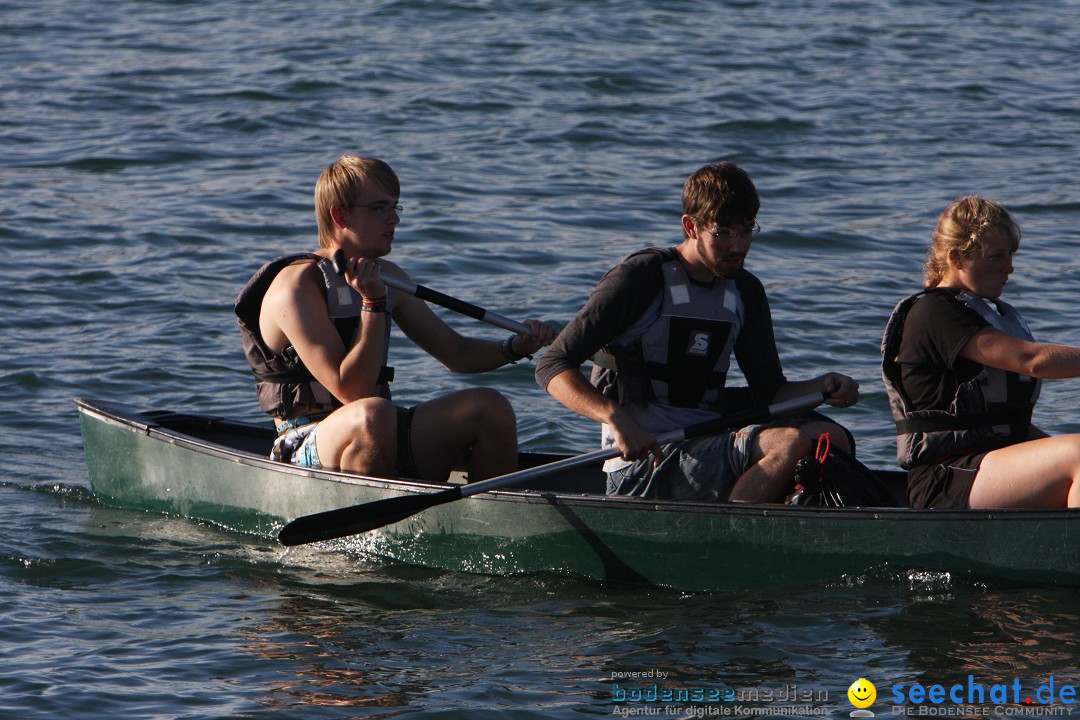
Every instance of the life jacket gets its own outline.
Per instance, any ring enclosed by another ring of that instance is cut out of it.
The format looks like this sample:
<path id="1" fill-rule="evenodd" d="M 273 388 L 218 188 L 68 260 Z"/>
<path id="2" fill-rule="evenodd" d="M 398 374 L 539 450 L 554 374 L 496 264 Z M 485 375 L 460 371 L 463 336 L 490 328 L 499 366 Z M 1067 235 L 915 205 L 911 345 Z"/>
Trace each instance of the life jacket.
<path id="1" fill-rule="evenodd" d="M 897 432 L 897 461 L 905 469 L 933 463 L 958 452 L 967 451 L 975 452 L 1003 447 L 1027 439 L 1033 409 L 1041 387 L 1041 380 L 985 365 L 972 379 L 959 384 L 948 410 L 915 410 L 903 389 L 897 360 L 906 316 L 915 302 L 930 290 L 914 294 L 899 302 L 889 319 L 882 340 L 882 374 Z M 968 292 L 959 292 L 952 297 L 976 312 L 998 331 L 1023 339 L 1034 340 L 1030 330 L 1020 314 L 1010 305 L 1000 300 L 988 300 Z"/>
<path id="2" fill-rule="evenodd" d="M 317 414 L 327 414 L 343 404 L 313 377 L 291 345 L 276 354 L 266 346 L 259 331 L 259 315 L 263 299 L 271 283 L 285 267 L 297 263 L 316 262 L 322 274 L 325 286 L 328 312 L 346 348 L 354 344 L 362 298 L 334 269 L 330 260 L 311 253 L 300 253 L 276 258 L 263 265 L 244 286 L 236 299 L 234 310 L 242 336 L 245 354 L 256 380 L 256 391 L 261 409 L 272 417 L 290 419 L 298 413 L 298 407 Z M 387 367 L 390 332 L 390 324 L 386 323 L 383 359 L 375 395 L 390 399 L 389 383 L 393 378 L 393 368 Z M 387 311 L 392 311 L 392 298 L 387 287 Z"/>
<path id="3" fill-rule="evenodd" d="M 593 363 L 599 367 L 614 371 L 618 401 L 622 404 L 659 403 L 677 407 L 722 411 L 722 398 L 733 347 L 745 317 L 745 310 L 735 280 L 718 278 L 706 287 L 690 278 L 674 250 L 641 250 L 661 255 L 660 269 L 663 279 L 662 293 L 646 314 L 659 303 L 659 315 L 639 337 L 622 342 L 617 338 L 594 356 Z"/>

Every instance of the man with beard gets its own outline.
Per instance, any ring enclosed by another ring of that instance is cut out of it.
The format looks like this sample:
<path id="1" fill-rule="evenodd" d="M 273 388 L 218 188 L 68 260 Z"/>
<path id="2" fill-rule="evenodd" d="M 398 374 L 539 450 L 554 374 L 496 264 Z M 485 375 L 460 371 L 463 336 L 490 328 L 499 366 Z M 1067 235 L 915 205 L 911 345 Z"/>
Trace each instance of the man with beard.
<path id="1" fill-rule="evenodd" d="M 602 446 L 619 448 L 621 456 L 605 463 L 608 494 L 710 501 L 779 502 L 791 488 L 797 461 L 813 453 L 820 435 L 829 433 L 832 446 L 852 452 L 851 438 L 844 429 L 820 415 L 782 420 L 659 446 L 656 435 L 758 404 L 764 405 L 820 391 L 831 406 L 846 407 L 858 401 L 858 382 L 838 372 L 799 382 L 787 381 L 780 365 L 767 298 L 762 283 L 742 266 L 756 231 L 760 200 L 749 175 L 732 163 L 720 162 L 702 167 L 683 184 L 682 241 L 678 246 L 634 252 L 604 276 L 587 302 L 539 362 L 535 371 L 539 384 L 568 408 L 602 424 Z M 724 388 L 732 353 L 748 383 L 748 388 Z M 579 370 L 590 357 L 594 363 L 590 381 Z"/>

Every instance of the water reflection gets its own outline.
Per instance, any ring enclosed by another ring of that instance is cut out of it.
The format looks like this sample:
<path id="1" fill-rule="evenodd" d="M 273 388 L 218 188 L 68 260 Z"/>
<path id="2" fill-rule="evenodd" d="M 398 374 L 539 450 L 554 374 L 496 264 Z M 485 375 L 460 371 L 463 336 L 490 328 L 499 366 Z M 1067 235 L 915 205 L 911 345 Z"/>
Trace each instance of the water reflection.
<path id="1" fill-rule="evenodd" d="M 890 700 L 892 684 L 954 684 L 971 676 L 987 685 L 1017 678 L 1032 690 L 1053 674 L 1057 683 L 1077 684 L 1080 676 L 1073 668 L 1080 603 L 1069 590 L 985 586 L 947 577 L 913 580 L 905 573 L 857 585 L 809 588 L 776 594 L 700 595 L 608 587 L 543 578 L 487 578 L 394 567 L 352 581 L 285 582 L 276 612 L 243 632 L 245 651 L 270 661 L 284 677 L 266 685 L 264 704 L 279 709 L 302 705 L 386 708 L 457 707 L 502 694 L 612 711 L 613 689 L 661 683 L 660 687 L 734 689 L 743 698 L 813 698 L 809 705 L 845 709 L 847 686 L 862 676 L 878 685 L 878 708 Z"/>

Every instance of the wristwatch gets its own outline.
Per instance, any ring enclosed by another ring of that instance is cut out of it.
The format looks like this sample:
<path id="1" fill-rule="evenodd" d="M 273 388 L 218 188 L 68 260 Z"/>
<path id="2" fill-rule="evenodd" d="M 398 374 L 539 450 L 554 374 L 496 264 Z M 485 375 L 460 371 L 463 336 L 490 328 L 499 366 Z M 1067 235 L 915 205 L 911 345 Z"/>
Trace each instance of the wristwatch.
<path id="1" fill-rule="evenodd" d="M 514 350 L 512 343 L 516 335 L 511 335 L 502 342 L 501 349 L 502 356 L 510 363 L 515 363 L 523 359 L 527 358 L 531 360 L 533 356 L 521 354 Z"/>

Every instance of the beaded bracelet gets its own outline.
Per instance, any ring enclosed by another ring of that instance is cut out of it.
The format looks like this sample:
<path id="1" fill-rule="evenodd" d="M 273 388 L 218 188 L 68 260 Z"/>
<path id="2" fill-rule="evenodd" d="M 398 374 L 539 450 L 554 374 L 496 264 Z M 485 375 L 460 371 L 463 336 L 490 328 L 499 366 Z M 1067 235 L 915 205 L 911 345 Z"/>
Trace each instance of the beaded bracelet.
<path id="1" fill-rule="evenodd" d="M 378 313 L 386 312 L 387 302 L 386 294 L 382 296 L 372 298 L 362 297 L 361 312 Z"/>

